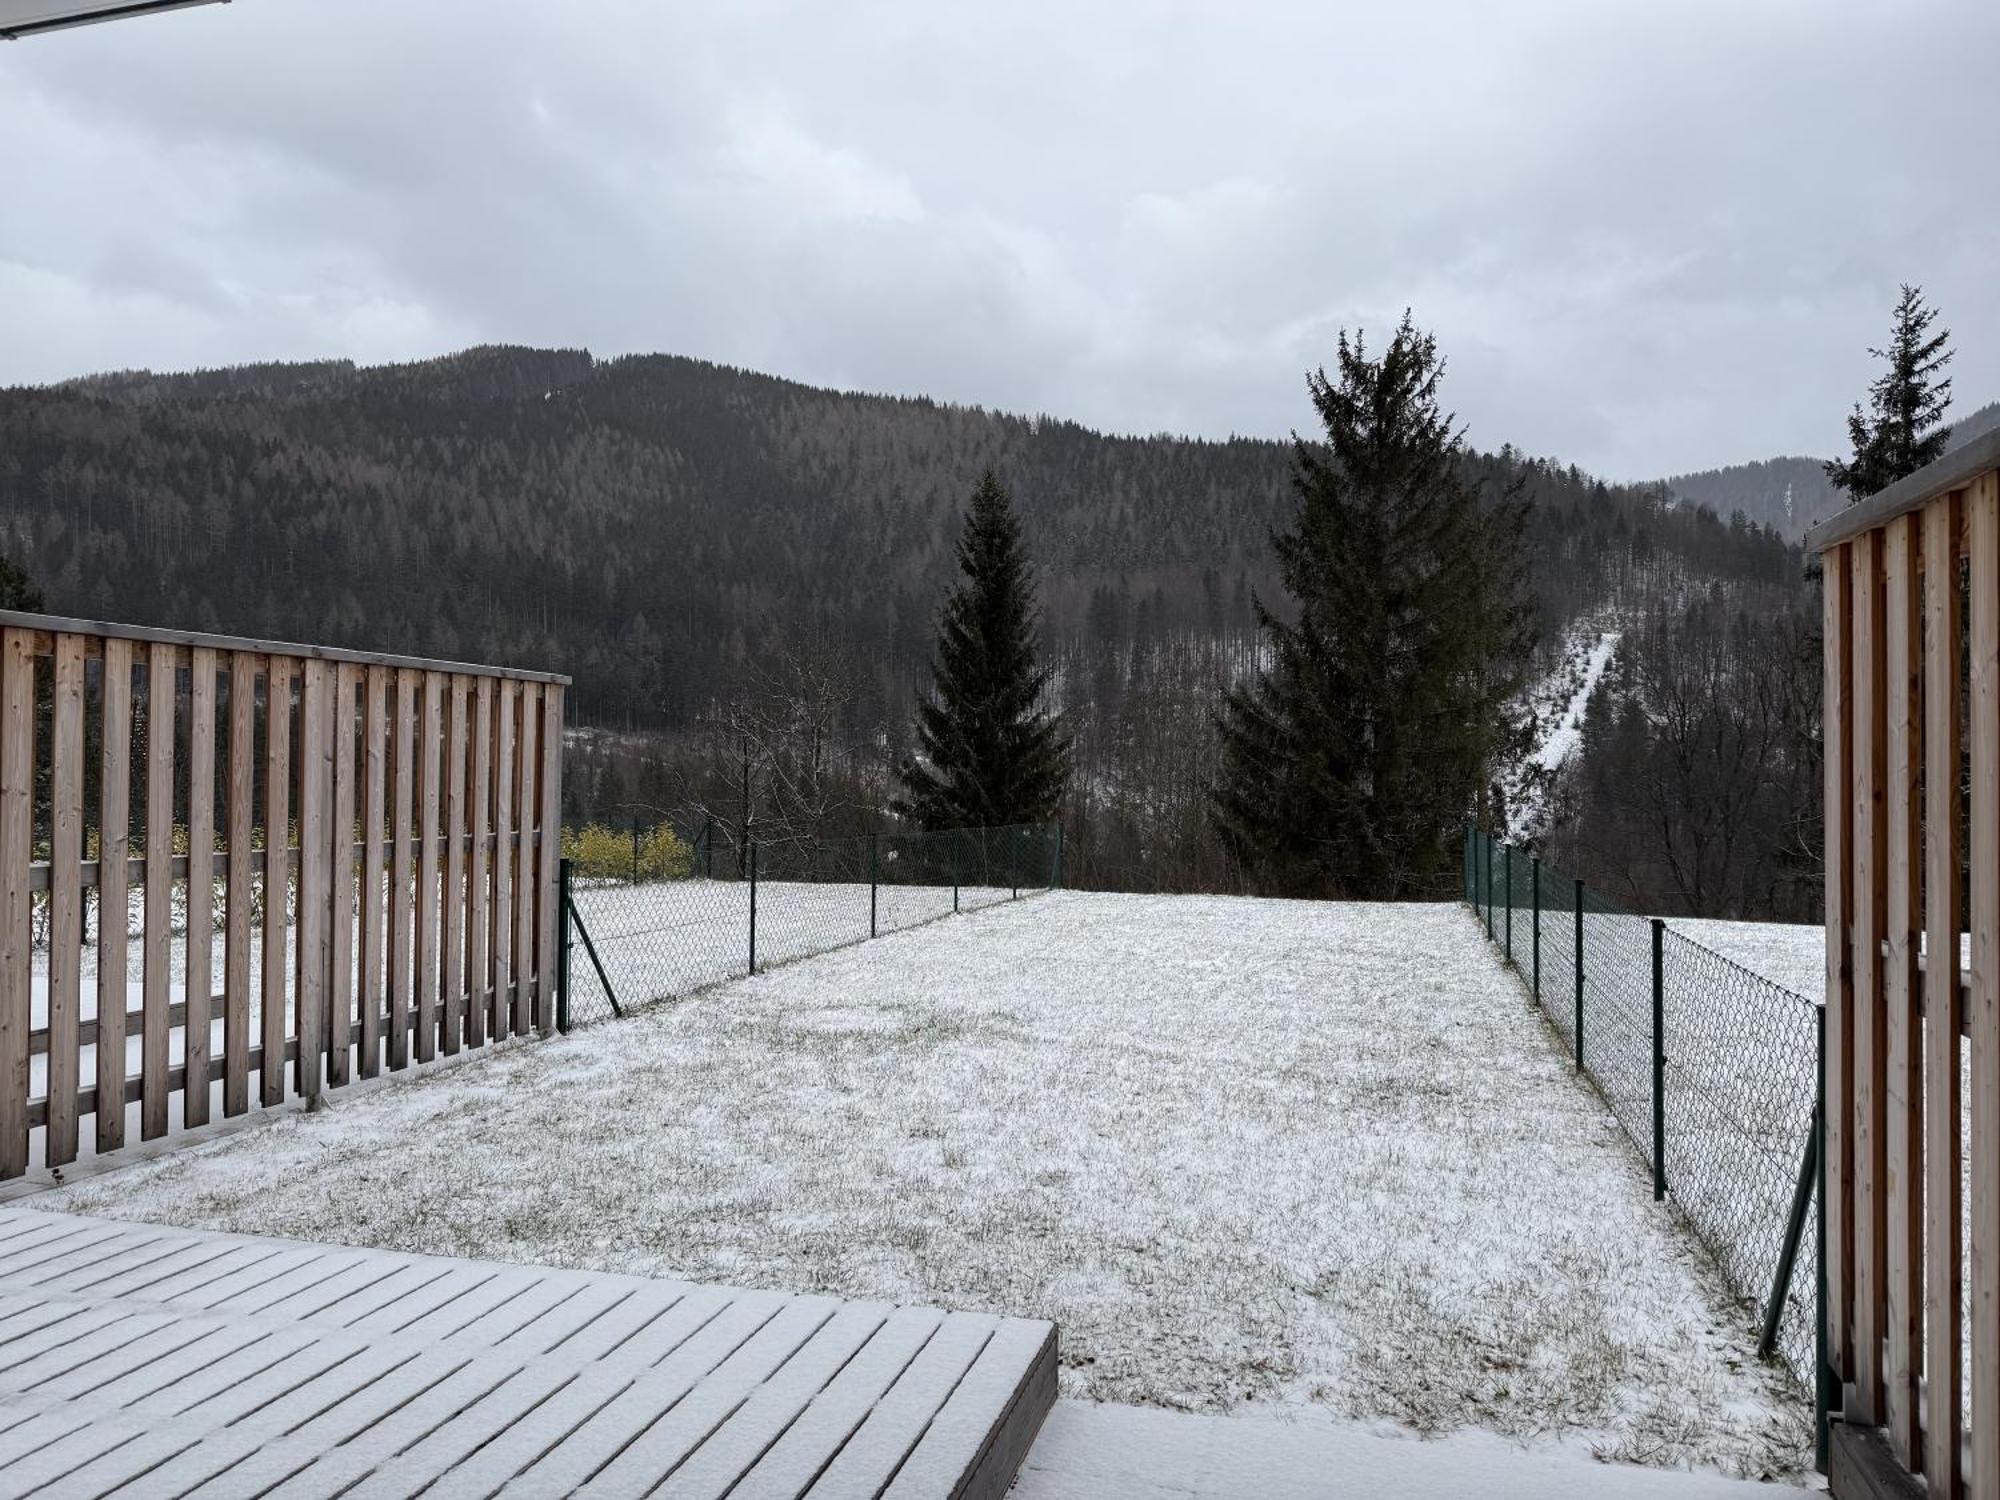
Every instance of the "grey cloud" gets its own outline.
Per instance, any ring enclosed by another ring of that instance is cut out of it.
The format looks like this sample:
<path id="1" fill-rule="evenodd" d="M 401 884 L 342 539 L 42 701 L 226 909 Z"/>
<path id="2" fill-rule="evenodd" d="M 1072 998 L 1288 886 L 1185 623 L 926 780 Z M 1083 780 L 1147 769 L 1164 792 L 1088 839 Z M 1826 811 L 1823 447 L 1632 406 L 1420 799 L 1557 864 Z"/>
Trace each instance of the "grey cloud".
<path id="1" fill-rule="evenodd" d="M 1281 434 L 1308 418 L 1301 381 L 1342 325 L 1384 326 L 1410 305 L 1451 357 L 1448 396 L 1481 444 L 1515 443 L 1624 478 L 1790 451 L 1834 451 L 1899 279 L 1923 280 L 1958 335 L 1962 403 L 2000 397 L 2000 196 L 1992 191 L 2000 136 L 1984 82 L 2000 52 L 2000 10 L 1958 0 L 1491 4 L 1449 0 L 1409 6 L 1094 4 L 667 7 L 630 0 L 530 6 L 517 0 L 239 0 L 234 4 L 0 47 L 0 138 L 10 143 L 0 236 L 0 380 L 42 380 L 109 366 L 175 366 L 274 357 L 410 358 L 486 338 L 692 353 L 818 381 L 1054 413 L 1119 430 Z"/>

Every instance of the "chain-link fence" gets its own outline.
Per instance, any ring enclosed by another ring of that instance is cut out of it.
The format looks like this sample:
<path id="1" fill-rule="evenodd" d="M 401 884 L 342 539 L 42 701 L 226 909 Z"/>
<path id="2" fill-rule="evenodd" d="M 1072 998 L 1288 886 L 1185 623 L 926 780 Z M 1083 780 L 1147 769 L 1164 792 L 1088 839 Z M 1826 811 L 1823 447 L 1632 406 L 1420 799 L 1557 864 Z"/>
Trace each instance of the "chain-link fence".
<path id="1" fill-rule="evenodd" d="M 1676 1206 L 1792 1369 L 1809 1381 L 1814 1368 L 1816 1243 L 1805 1227 L 1801 1180 L 1809 1190 L 1818 1158 L 1808 1155 L 1819 1082 L 1819 1006 L 1653 919 L 1631 915 L 1530 854 L 1470 829 L 1465 840 L 1464 897 L 1531 992 L 1576 1064 L 1590 1078 L 1654 1175 L 1655 1186 Z M 1787 1283 L 1772 1323 L 1774 1287 Z"/>
<path id="2" fill-rule="evenodd" d="M 1061 887 L 1063 831 L 1052 824 L 820 839 L 750 836 L 732 840 L 711 821 L 684 830 L 669 824 L 626 830 L 597 826 L 565 830 L 563 870 L 569 944 L 562 1016 L 567 1030 L 766 968 L 937 919 Z"/>

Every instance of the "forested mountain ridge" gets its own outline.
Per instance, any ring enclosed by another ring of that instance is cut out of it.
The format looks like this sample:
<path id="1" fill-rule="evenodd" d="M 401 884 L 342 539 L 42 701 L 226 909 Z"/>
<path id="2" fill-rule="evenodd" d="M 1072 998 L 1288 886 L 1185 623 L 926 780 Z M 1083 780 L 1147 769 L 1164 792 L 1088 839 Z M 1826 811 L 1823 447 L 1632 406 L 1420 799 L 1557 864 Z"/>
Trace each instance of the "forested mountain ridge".
<path id="1" fill-rule="evenodd" d="M 338 361 L 177 374 L 117 373 L 47 387 L 0 390 L 0 545 L 39 579 L 54 610 L 99 617 L 564 669 L 578 680 L 573 706 L 583 721 L 670 727 L 690 720 L 733 674 L 783 641 L 839 642 L 866 664 L 861 717 L 895 720 L 927 654 L 933 613 L 950 570 L 950 540 L 973 479 L 992 464 L 1017 496 L 1041 579 L 1045 637 L 1056 653 L 1172 640 L 1246 638 L 1253 594 L 1276 595 L 1267 537 L 1291 504 L 1286 443 L 1101 435 L 1073 423 L 900 398 L 834 392 L 673 356 L 594 361 L 586 351 L 485 348 L 418 364 L 365 368 Z M 1653 594 L 1667 576 L 1781 579 L 1796 575 L 1797 554 L 1768 533 L 1664 502 L 1658 487 L 1616 487 L 1506 451 L 1466 459 L 1475 479 L 1529 489 L 1537 590 L 1551 628 L 1627 589 Z"/>
<path id="2" fill-rule="evenodd" d="M 1810 527 L 1847 504 L 1846 497 L 1835 489 L 1825 472 L 1824 459 L 1787 456 L 1670 477 L 1664 484 L 1676 498 L 1707 506 L 1724 516 L 1740 510 L 1752 523 L 1772 528 L 1789 539 L 1801 539 Z M 1951 423 L 1951 445 L 1956 447 L 2000 426 L 2000 401 L 1973 411 Z"/>

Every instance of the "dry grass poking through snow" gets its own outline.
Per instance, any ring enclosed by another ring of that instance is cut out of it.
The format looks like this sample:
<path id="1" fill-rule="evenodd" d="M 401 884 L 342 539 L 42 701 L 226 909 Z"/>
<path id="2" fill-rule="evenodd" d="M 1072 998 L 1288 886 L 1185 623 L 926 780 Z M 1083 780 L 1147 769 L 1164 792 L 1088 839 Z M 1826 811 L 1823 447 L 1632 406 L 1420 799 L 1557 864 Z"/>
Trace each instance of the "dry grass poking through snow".
<path id="1" fill-rule="evenodd" d="M 1542 1024 L 1461 909 L 1062 894 L 897 936 L 716 990 L 677 1007 L 495 1056 L 49 1196 L 47 1206 L 243 1231 L 1039 1315 L 1061 1323 L 1066 1395 L 1219 1412 L 1241 1401 L 1303 1401 L 1432 1432 L 1470 1426 L 1516 1436 L 1580 1438 L 1621 1459 L 1773 1474 L 1796 1470 L 1810 1436 L 1800 1394 L 1750 1356 L 1751 1333 L 1718 1297 L 1599 1102 L 1574 1080 Z"/>

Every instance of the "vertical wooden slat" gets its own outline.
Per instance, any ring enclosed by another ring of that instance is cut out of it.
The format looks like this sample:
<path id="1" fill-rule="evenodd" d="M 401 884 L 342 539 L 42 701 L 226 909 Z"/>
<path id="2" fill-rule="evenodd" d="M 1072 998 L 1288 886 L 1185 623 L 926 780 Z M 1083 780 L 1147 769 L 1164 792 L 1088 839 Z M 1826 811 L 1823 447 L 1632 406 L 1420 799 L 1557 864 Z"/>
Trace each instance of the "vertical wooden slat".
<path id="1" fill-rule="evenodd" d="M 230 653 L 230 683 L 226 836 L 228 847 L 226 884 L 224 1006 L 224 1114 L 236 1116 L 248 1109 L 248 1060 L 250 1040 L 251 921 L 255 898 L 252 851 L 254 820 L 254 717 L 257 657 L 247 652 Z"/>
<path id="2" fill-rule="evenodd" d="M 183 1122 L 190 1129 L 208 1123 L 210 1109 L 211 998 L 214 992 L 213 957 L 213 923 L 216 767 L 215 750 L 218 656 L 214 648 L 196 647 L 190 651 L 191 692 L 188 738 L 188 839 L 189 875 L 186 900 L 184 988 L 185 992 Z"/>
<path id="3" fill-rule="evenodd" d="M 381 1066 L 381 1018 L 386 1000 L 384 976 L 386 899 L 384 841 L 387 834 L 387 784 L 389 745 L 388 714 L 389 668 L 371 664 L 366 671 L 362 719 L 364 780 L 362 818 L 363 859 L 360 898 L 360 962 L 356 997 L 362 1013 L 358 1071 L 363 1079 L 378 1076 Z"/>
<path id="4" fill-rule="evenodd" d="M 439 859 L 439 824 L 442 804 L 441 785 L 442 700 L 446 679 L 443 673 L 426 672 L 423 679 L 422 706 L 418 743 L 420 840 L 416 906 L 417 924 L 417 1060 L 427 1062 L 436 1056 L 439 1031 L 439 936 L 440 916 Z"/>
<path id="5" fill-rule="evenodd" d="M 493 861 L 488 841 L 492 826 L 492 756 L 494 705 L 494 679 L 483 675 L 476 680 L 472 718 L 471 777 L 471 856 L 468 888 L 469 909 L 466 958 L 467 1007 L 466 1024 L 468 1046 L 480 1046 L 486 1041 L 489 1008 Z"/>
<path id="6" fill-rule="evenodd" d="M 51 768 L 51 815 L 47 1088 L 48 1114 L 44 1159 L 51 1168 L 73 1163 L 78 1153 L 79 1026 L 81 997 L 83 797 L 85 642 L 82 636 L 58 635 L 54 642 Z"/>
<path id="7" fill-rule="evenodd" d="M 356 697 L 363 669 L 355 663 L 341 662 L 335 670 L 331 715 L 333 798 L 329 835 L 331 851 L 328 1011 L 328 1084 L 336 1088 L 350 1082 L 353 1039 L 355 926 L 356 756 Z"/>
<path id="8" fill-rule="evenodd" d="M 141 1135 L 147 1141 L 164 1135 L 168 1128 L 171 984 L 171 933 L 175 768 L 176 649 L 157 641 L 149 647 L 147 680 L 147 787 L 143 954 Z"/>
<path id="9" fill-rule="evenodd" d="M 1859 1419 L 1874 1424 L 1882 1420 L 1882 1345 L 1886 1322 L 1884 1264 L 1886 1256 L 1885 1147 L 1883 1078 L 1886 1034 L 1880 951 L 1886 916 L 1885 844 L 1886 728 L 1885 608 L 1881 532 L 1865 533 L 1854 541 L 1854 750 L 1855 928 L 1851 961 L 1855 972 L 1854 1081 L 1854 1208 L 1856 1229 L 1854 1279 L 1854 1381 Z"/>
<path id="10" fill-rule="evenodd" d="M 1925 1323 L 1937 1333 L 1924 1344 L 1928 1409 L 1923 1468 L 1934 1494 L 1956 1496 L 1960 1479 L 1961 1341 L 1961 1074 L 1958 1049 L 1964 1008 L 1959 982 L 1962 831 L 1961 825 L 1960 632 L 1964 619 L 1960 603 L 1957 499 L 1949 497 L 1933 502 L 1923 513 L 1924 572 L 1925 862 L 1927 976 L 1924 987 Z"/>
<path id="11" fill-rule="evenodd" d="M 391 815 L 392 847 L 388 948 L 389 1034 L 388 1043 L 389 1067 L 402 1069 L 409 1063 L 412 965 L 412 883 L 411 832 L 413 817 L 413 794 L 415 705 L 419 672 L 399 668 L 391 728 L 394 796 Z"/>
<path id="12" fill-rule="evenodd" d="M 259 1084 L 259 1101 L 267 1107 L 283 1103 L 285 1096 L 284 1058 L 288 1026 L 289 923 L 288 914 L 291 878 L 290 827 L 292 659 L 272 654 L 266 660 L 265 741 L 265 855 Z"/>
<path id="13" fill-rule="evenodd" d="M 1829 1361 L 1843 1379 L 1851 1376 L 1853 1225 L 1852 1059 L 1853 973 L 1850 955 L 1854 917 L 1853 851 L 1852 544 L 1830 549 L 1823 555 L 1824 646 L 1823 657 L 1826 984 L 1825 988 L 1826 1190 Z"/>
<path id="14" fill-rule="evenodd" d="M 1883 1272 L 1886 1335 L 1883 1415 L 1894 1451 L 1907 1468 L 1919 1461 L 1918 1367 L 1921 1359 L 1921 1220 L 1922 1122 L 1921 1023 L 1918 1012 L 1918 879 L 1921 872 L 1919 800 L 1922 753 L 1918 516 L 1911 512 L 1888 523 L 1884 537 L 1886 786 L 1884 859 L 1886 918 L 1882 1003 L 1886 1048 L 1881 1078 L 1884 1149 L 1883 1207 L 1886 1214 Z"/>
<path id="15" fill-rule="evenodd" d="M 493 901 L 493 970 L 494 986 L 491 1017 L 492 1036 L 496 1041 L 509 1035 L 513 981 L 514 853 L 515 724 L 518 712 L 517 683 L 511 679 L 501 679 L 496 696 L 494 892 Z"/>
<path id="16" fill-rule="evenodd" d="M 464 939 L 465 907 L 465 854 L 467 770 L 467 677 L 454 674 L 448 681 L 448 706 L 445 745 L 445 854 L 442 945 L 443 1050 L 449 1055 L 460 1049 L 464 1032 L 467 982 Z"/>
<path id="17" fill-rule="evenodd" d="M 330 852 L 327 817 L 331 786 L 331 739 L 329 727 L 332 664 L 317 658 L 305 661 L 302 671 L 299 768 L 299 864 L 296 933 L 297 1091 L 304 1100 L 317 1100 L 323 1092 L 328 945 Z"/>
<path id="18" fill-rule="evenodd" d="M 1973 1439 L 1967 1493 L 1983 1497 L 2000 1495 L 2000 485 L 1990 472 L 1973 484 L 1966 499 L 1969 561 L 1970 738 L 1970 911 L 1973 947 L 1970 1029 L 1971 1117 L 1969 1207 L 1969 1279 L 1964 1296 L 1971 1333 L 1970 1403 L 1966 1424 Z"/>
<path id="19" fill-rule="evenodd" d="M 536 909 L 538 916 L 536 1011 L 535 1026 L 545 1034 L 554 1030 L 558 964 L 556 960 L 558 937 L 557 889 L 561 826 L 561 787 L 563 691 L 560 685 L 550 684 L 543 687 L 542 763 L 539 781 L 541 809 Z"/>
<path id="20" fill-rule="evenodd" d="M 30 864 L 32 848 L 34 761 L 34 651 L 31 631 L 9 628 L 0 639 L 0 1177 L 19 1177 L 28 1165 L 28 1104 L 32 1013 Z"/>
<path id="21" fill-rule="evenodd" d="M 524 683 L 521 690 L 521 716 L 517 772 L 518 863 L 515 877 L 517 912 L 515 943 L 515 988 L 513 1030 L 519 1036 L 531 1031 L 535 957 L 535 831 L 537 819 L 538 741 L 540 722 L 541 684 Z"/>
<path id="22" fill-rule="evenodd" d="M 123 1147 L 125 1137 L 126 1015 L 130 1000 L 127 972 L 129 921 L 128 882 L 130 741 L 132 725 L 132 642 L 108 638 L 104 646 L 99 803 L 99 888 L 95 1132 L 99 1154 Z"/>

